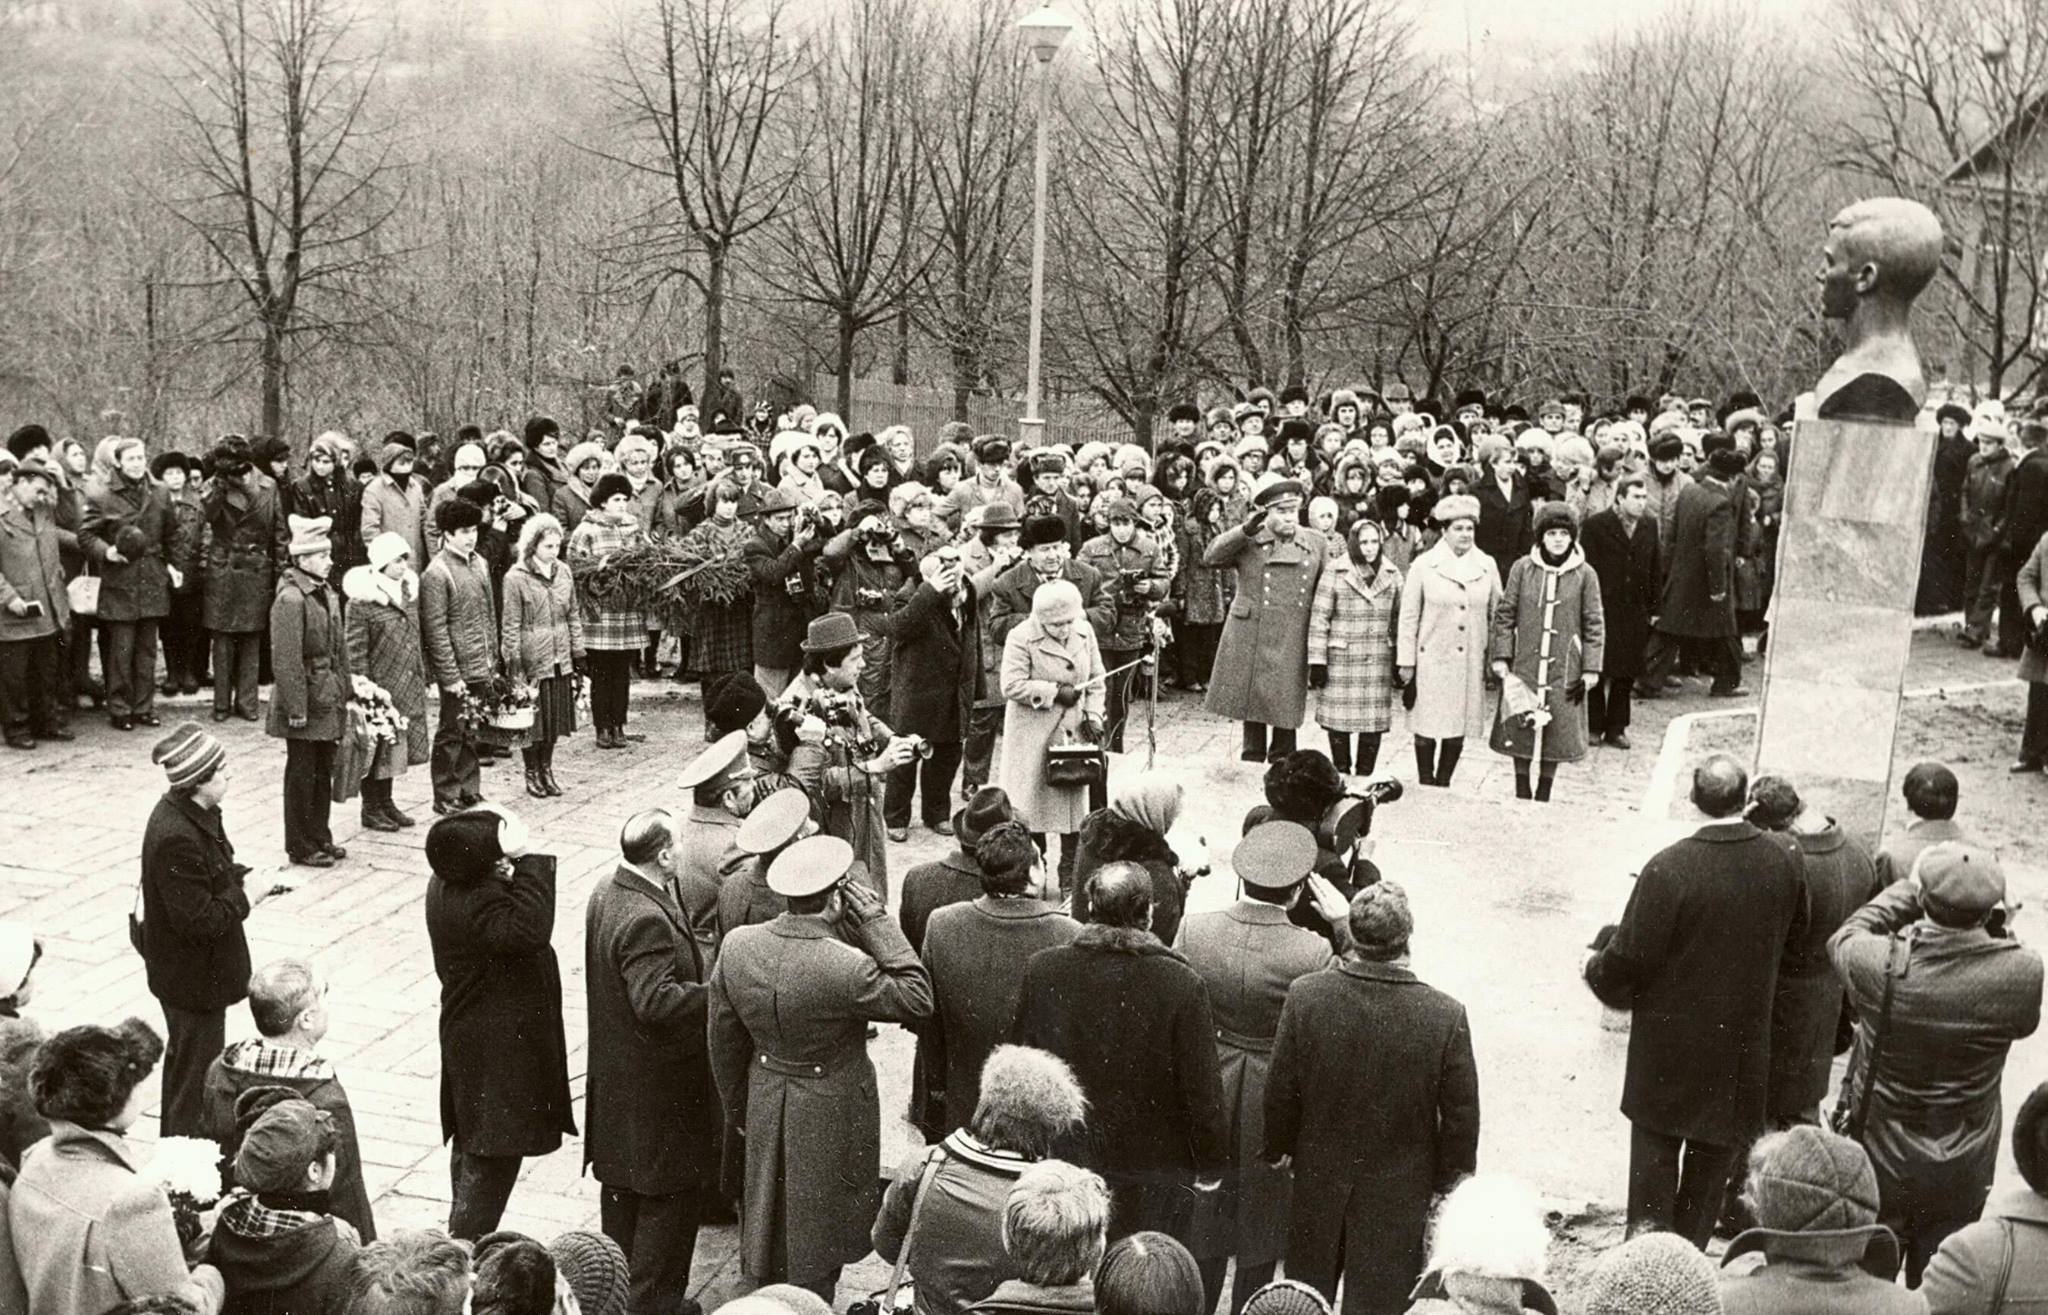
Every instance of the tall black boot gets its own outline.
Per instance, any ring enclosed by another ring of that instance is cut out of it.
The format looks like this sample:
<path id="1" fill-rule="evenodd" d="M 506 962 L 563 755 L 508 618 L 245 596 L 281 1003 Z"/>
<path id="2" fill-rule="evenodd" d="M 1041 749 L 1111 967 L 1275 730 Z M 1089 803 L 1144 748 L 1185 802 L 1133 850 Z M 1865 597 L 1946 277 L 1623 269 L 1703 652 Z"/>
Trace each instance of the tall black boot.
<path id="1" fill-rule="evenodd" d="M 1546 763 L 1541 766 L 1535 788 L 1534 799 L 1539 802 L 1548 802 L 1551 798 L 1556 769 L 1556 763 Z"/>
<path id="2" fill-rule="evenodd" d="M 524 766 L 525 789 L 530 796 L 543 799 L 549 796 L 540 773 L 538 749 L 529 747 L 520 750 Z"/>
<path id="3" fill-rule="evenodd" d="M 1515 792 L 1517 800 L 1528 800 L 1532 798 L 1529 760 L 1519 757 L 1514 759 Z"/>
<path id="4" fill-rule="evenodd" d="M 361 783 L 360 823 L 366 829 L 387 832 L 401 830 L 399 823 L 389 815 L 391 808 L 391 782 L 387 779 L 366 778 Z"/>
<path id="5" fill-rule="evenodd" d="M 1242 761 L 1258 763 L 1267 761 L 1267 727 L 1262 723 L 1248 721 L 1243 723 L 1241 735 L 1242 745 L 1240 756 Z"/>
<path id="6" fill-rule="evenodd" d="M 1447 738 L 1441 741 L 1441 750 L 1438 761 L 1436 784 L 1447 787 L 1451 784 L 1453 775 L 1462 753 L 1464 736 L 1453 738 Z"/>
<path id="7" fill-rule="evenodd" d="M 1376 769 L 1377 760 L 1381 745 L 1382 733 L 1374 732 L 1360 732 L 1356 738 L 1357 744 L 1355 762 L 1357 774 L 1370 776 Z"/>
<path id="8" fill-rule="evenodd" d="M 1333 764 L 1340 775 L 1349 775 L 1352 769 L 1351 738 L 1350 733 L 1331 730 L 1326 732 L 1330 749 L 1330 756 Z"/>
<path id="9" fill-rule="evenodd" d="M 552 739 L 539 746 L 541 776 L 546 789 L 551 796 L 561 796 L 564 792 L 556 780 L 553 770 L 553 765 L 557 742 Z"/>
<path id="10" fill-rule="evenodd" d="M 1417 734 L 1414 738 L 1415 754 L 1419 784 L 1431 786 L 1439 784 L 1436 777 L 1437 741 Z"/>

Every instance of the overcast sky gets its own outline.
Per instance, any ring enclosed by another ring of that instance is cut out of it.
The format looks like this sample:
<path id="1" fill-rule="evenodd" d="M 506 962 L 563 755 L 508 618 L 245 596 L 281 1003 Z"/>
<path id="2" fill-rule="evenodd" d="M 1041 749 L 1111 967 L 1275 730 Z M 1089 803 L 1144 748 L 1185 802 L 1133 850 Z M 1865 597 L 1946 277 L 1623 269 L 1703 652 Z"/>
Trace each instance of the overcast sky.
<path id="1" fill-rule="evenodd" d="M 1475 60 L 1483 65 L 1498 59 L 1524 56 L 1539 48 L 1564 49 L 1637 25 L 1656 15 L 1683 7 L 1689 0 L 1414 0 L 1412 10 L 1417 22 L 1418 35 L 1425 48 L 1443 55 L 1463 55 L 1469 40 Z M 1818 0 L 1754 0 L 1760 12 L 1790 15 L 1812 12 Z"/>

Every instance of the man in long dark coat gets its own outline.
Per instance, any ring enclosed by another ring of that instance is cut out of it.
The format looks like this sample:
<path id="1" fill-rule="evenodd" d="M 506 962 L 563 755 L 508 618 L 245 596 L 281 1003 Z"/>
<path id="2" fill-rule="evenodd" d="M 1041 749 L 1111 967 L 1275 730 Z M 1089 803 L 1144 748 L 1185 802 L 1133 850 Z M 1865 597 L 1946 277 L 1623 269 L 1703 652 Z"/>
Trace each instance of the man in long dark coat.
<path id="1" fill-rule="evenodd" d="M 892 602 L 893 637 L 889 726 L 899 734 L 920 736 L 930 747 L 928 756 L 892 771 L 886 786 L 884 814 L 891 840 L 907 840 L 913 792 L 921 796 L 922 821 L 936 834 L 951 835 L 951 793 L 974 703 L 982 696 L 980 599 L 966 576 L 956 548 L 941 548 L 919 563 L 922 579 L 906 585 Z"/>
<path id="2" fill-rule="evenodd" d="M 213 450 L 214 480 L 201 505 L 207 533 L 202 622 L 211 639 L 214 721 L 224 721 L 232 714 L 253 722 L 258 716 L 258 682 L 260 653 L 278 580 L 287 565 L 289 532 L 276 488 L 256 475 L 246 444 L 231 438 Z"/>
<path id="3" fill-rule="evenodd" d="M 1643 665 L 1650 634 L 1651 619 L 1658 606 L 1662 569 L 1656 523 L 1650 516 L 1646 479 L 1641 475 L 1627 475 L 1618 482 L 1614 506 L 1587 519 L 1582 536 L 1583 555 L 1598 577 L 1606 624 L 1606 643 L 1600 683 L 1587 697 L 1588 735 L 1618 749 L 1631 747 L 1626 732 L 1632 718 L 1631 692 Z"/>
<path id="4" fill-rule="evenodd" d="M 556 862 L 553 856 L 528 854 L 525 824 L 496 808 L 474 808 L 442 818 L 428 831 L 424 851 L 432 872 L 424 904 L 432 958 L 440 984 L 441 1117 L 444 1138 L 451 1142 L 452 1201 L 448 1233 L 471 1241 L 497 1228 L 524 1157 L 551 1154 L 575 1128 L 568 1078 L 560 970 L 550 942 L 555 912 Z"/>
<path id="5" fill-rule="evenodd" d="M 1693 835 L 1657 853 L 1643 867 L 1618 926 L 1601 940 L 1585 965 L 1585 979 L 1604 1003 L 1633 1013 L 1621 1110 L 1632 1125 L 1627 1217 L 1630 1231 L 1674 1231 L 1704 1248 L 1713 1228 L 1737 1149 L 1763 1128 L 1768 1087 L 1771 1013 L 1780 959 L 1804 926 L 1807 904 L 1798 855 L 1741 817 L 1748 782 L 1742 767 L 1717 756 L 1695 770 L 1691 801 L 1710 820 Z"/>
<path id="6" fill-rule="evenodd" d="M 1458 1001 L 1420 982 L 1408 964 L 1413 922 L 1404 890 L 1385 879 L 1356 894 L 1347 919 L 1352 946 L 1339 964 L 1294 981 L 1280 1015 L 1265 1090 L 1265 1158 L 1291 1170 L 1292 1192 L 1285 1262 L 1287 1273 L 1333 1299 L 1342 1278 L 1342 1315 L 1394 1315 L 1404 1311 L 1425 1264 L 1424 1239 L 1432 1201 L 1475 1169 L 1479 1123 L 1478 1081 L 1466 1011 Z"/>
<path id="7" fill-rule="evenodd" d="M 1710 695 L 1735 698 L 1745 692 L 1741 685 L 1742 664 L 1733 589 L 1738 517 L 1725 480 L 1727 469 L 1741 470 L 1740 457 L 1732 448 L 1716 448 L 1698 481 L 1680 491 L 1672 515 L 1666 575 L 1660 594 L 1643 674 L 1652 693 L 1671 670 L 1683 647 L 1691 646 L 1714 677 Z"/>
<path id="8" fill-rule="evenodd" d="M 711 980 L 709 1031 L 713 1072 L 725 1110 L 745 1131 L 746 1163 L 740 1250 L 743 1274 L 759 1283 L 790 1282 L 832 1299 L 842 1267 L 869 1253 L 870 1228 L 881 1203 L 879 1101 L 865 1039 L 868 1022 L 920 1023 L 933 1013 L 931 981 L 878 897 L 861 882 L 845 880 L 855 856 L 847 841 L 821 834 L 790 846 L 769 870 L 770 888 L 790 901 L 789 910 L 766 925 L 737 928 L 725 939 Z"/>
<path id="9" fill-rule="evenodd" d="M 1256 510 L 1244 525 L 1224 530 L 1212 540 L 1203 557 L 1204 567 L 1236 569 L 1236 594 L 1221 633 L 1204 707 L 1211 714 L 1242 723 L 1242 760 L 1261 763 L 1295 750 L 1295 732 L 1306 716 L 1308 627 L 1316 587 L 1332 547 L 1319 533 L 1298 523 L 1306 489 L 1298 480 L 1283 478 L 1264 484 L 1254 496 Z"/>
<path id="10" fill-rule="evenodd" d="M 631 1272 L 630 1315 L 697 1315 L 700 1307 L 687 1293 L 704 1194 L 717 1183 L 720 1115 L 708 1059 L 706 965 L 680 901 L 675 879 L 681 863 L 678 822 L 664 810 L 650 810 L 629 818 L 621 833 L 622 860 L 613 874 L 594 885 L 586 910 L 586 973 L 589 1031 L 585 1158 L 602 1187 L 600 1224 L 628 1256 Z"/>
<path id="11" fill-rule="evenodd" d="M 1092 921 L 1071 944 L 1038 952 L 1027 964 L 1009 1041 L 1050 1051 L 1068 1062 L 1091 1101 L 1085 1141 L 1071 1157 L 1102 1174 L 1112 1190 L 1111 1239 L 1142 1230 L 1159 1230 L 1185 1241 L 1190 1233 L 1195 1193 L 1219 1190 L 1228 1156 L 1228 1132 L 1210 1006 L 1199 975 L 1150 931 L 1152 877 L 1137 863 L 1107 864 L 1090 876 Z"/>

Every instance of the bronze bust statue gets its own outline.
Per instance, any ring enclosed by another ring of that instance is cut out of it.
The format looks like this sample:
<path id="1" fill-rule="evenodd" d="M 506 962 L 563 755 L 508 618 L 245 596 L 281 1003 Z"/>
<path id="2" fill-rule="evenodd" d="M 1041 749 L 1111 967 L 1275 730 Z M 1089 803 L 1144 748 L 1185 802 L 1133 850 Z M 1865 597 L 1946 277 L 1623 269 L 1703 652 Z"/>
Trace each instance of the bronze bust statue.
<path id="1" fill-rule="evenodd" d="M 1882 196 L 1844 207 L 1829 223 L 1820 278 L 1824 316 L 1844 322 L 1845 349 L 1816 386 L 1815 399 L 1820 417 L 1914 423 L 1927 392 L 1918 354 L 1909 334 L 1910 305 L 1938 272 L 1943 238 L 1939 220 L 1925 205 L 1903 198 Z"/>

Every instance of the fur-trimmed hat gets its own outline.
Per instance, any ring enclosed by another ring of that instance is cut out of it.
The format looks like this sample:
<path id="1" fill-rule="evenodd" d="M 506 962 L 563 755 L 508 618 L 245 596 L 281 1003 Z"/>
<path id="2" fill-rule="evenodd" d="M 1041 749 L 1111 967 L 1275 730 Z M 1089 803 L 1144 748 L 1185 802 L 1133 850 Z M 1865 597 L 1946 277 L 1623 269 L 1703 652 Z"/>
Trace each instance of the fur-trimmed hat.
<path id="1" fill-rule="evenodd" d="M 1576 539 L 1579 529 L 1578 516 L 1569 504 L 1559 501 L 1546 501 L 1536 509 L 1532 522 L 1533 533 L 1539 540 L 1543 534 L 1552 529 L 1564 529 L 1570 531 Z"/>
<path id="2" fill-rule="evenodd" d="M 1438 499 L 1432 511 L 1433 518 L 1440 524 L 1448 524 L 1461 518 L 1478 522 L 1481 516 L 1481 507 L 1477 498 L 1469 494 L 1453 494 Z"/>
<path id="3" fill-rule="evenodd" d="M 1064 517 L 1057 515 L 1029 516 L 1024 523 L 1020 541 L 1022 547 L 1029 548 L 1070 541 L 1070 527 Z"/>
<path id="4" fill-rule="evenodd" d="M 1966 431 L 1973 422 L 1973 415 L 1969 408 L 1954 402 L 1944 404 L 1937 409 L 1936 416 L 1937 422 L 1954 419 Z"/>
<path id="5" fill-rule="evenodd" d="M 594 509 L 602 509 L 611 498 L 621 495 L 631 498 L 634 493 L 630 480 L 622 474 L 614 472 L 601 476 L 593 487 L 589 505 Z"/>
<path id="6" fill-rule="evenodd" d="M 167 471 L 174 468 L 182 470 L 189 475 L 195 472 L 196 464 L 182 452 L 174 451 L 165 451 L 152 458 L 149 467 L 150 474 L 159 481 Z"/>
<path id="7" fill-rule="evenodd" d="M 1167 417 L 1169 423 L 1178 423 L 1184 421 L 1199 424 L 1202 418 L 1200 408 L 1190 402 L 1182 402 L 1174 405 L 1169 409 Z"/>

